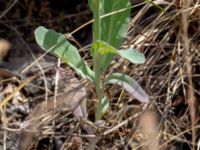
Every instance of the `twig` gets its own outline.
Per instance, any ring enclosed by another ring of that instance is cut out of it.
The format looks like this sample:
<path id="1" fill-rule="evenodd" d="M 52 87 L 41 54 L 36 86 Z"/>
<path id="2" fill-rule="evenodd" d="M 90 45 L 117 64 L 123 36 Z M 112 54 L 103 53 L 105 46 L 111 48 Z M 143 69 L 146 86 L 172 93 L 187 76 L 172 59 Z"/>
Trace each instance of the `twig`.
<path id="1" fill-rule="evenodd" d="M 117 125 L 114 127 L 108 130 L 103 133 L 104 136 L 118 129 L 129 122 L 131 120 L 136 117 L 134 116 L 132 116 L 130 117 Z"/>
<path id="2" fill-rule="evenodd" d="M 190 44 L 188 36 L 188 30 L 189 22 L 188 20 L 190 11 L 189 10 L 190 5 L 191 1 L 185 0 L 183 0 L 183 8 L 188 11 L 186 11 L 182 12 L 182 19 L 181 17 L 182 25 L 182 35 L 183 45 L 185 49 L 185 54 L 186 70 L 188 77 L 189 84 L 188 91 L 188 97 L 189 111 L 191 119 L 192 133 L 192 144 L 193 150 L 195 149 L 195 145 L 196 131 L 194 127 L 195 127 L 196 114 L 195 105 L 195 99 L 193 87 L 192 76 L 192 72 L 191 57 L 190 48 Z"/>
<path id="3" fill-rule="evenodd" d="M 14 0 L 9 6 L 9 7 L 5 9 L 3 13 L 0 15 L 0 19 L 10 11 L 17 2 L 19 0 Z"/>

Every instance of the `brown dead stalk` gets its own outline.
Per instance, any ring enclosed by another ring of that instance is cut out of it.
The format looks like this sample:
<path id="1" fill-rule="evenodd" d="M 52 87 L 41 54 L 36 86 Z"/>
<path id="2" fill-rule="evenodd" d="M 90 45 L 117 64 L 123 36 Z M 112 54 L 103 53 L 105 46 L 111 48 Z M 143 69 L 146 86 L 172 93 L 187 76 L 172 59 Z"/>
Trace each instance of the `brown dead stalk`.
<path id="1" fill-rule="evenodd" d="M 195 103 L 195 99 L 193 87 L 192 76 L 192 71 L 191 58 L 190 47 L 190 43 L 188 35 L 189 18 L 190 8 L 191 1 L 185 0 L 183 0 L 182 6 L 183 4 L 183 10 L 181 18 L 182 28 L 182 36 L 183 44 L 185 51 L 185 56 L 186 68 L 186 72 L 188 76 L 189 85 L 188 92 L 188 97 L 189 110 L 191 119 L 192 133 L 192 144 L 194 150 L 195 148 L 195 139 L 196 135 L 195 124 L 196 116 Z"/>

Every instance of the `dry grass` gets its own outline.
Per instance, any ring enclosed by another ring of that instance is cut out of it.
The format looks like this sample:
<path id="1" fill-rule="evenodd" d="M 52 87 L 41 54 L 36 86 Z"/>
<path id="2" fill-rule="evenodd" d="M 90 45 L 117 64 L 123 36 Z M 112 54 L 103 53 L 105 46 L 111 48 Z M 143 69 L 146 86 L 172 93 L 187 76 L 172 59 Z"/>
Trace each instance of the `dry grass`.
<path id="1" fill-rule="evenodd" d="M 146 2 L 139 2 L 133 7 L 132 18 L 129 31 L 127 38 L 124 42 L 123 47 L 131 47 L 136 48 L 145 53 L 146 59 L 145 65 L 133 65 L 126 61 L 116 58 L 109 72 L 115 71 L 124 72 L 128 74 L 138 81 L 150 96 L 150 102 L 147 104 L 141 104 L 127 94 L 124 90 L 114 86 L 106 87 L 106 92 L 110 99 L 110 108 L 104 118 L 105 122 L 99 125 L 91 122 L 86 122 L 97 129 L 97 134 L 88 135 L 81 131 L 80 123 L 76 121 L 67 108 L 65 108 L 52 112 L 46 112 L 42 119 L 40 131 L 36 131 L 37 135 L 33 143 L 33 149 L 65 149 L 86 149 L 93 144 L 94 148 L 99 150 L 110 149 L 114 150 L 119 149 L 129 150 L 127 149 L 158 150 L 179 150 L 196 149 L 200 137 L 199 134 L 199 110 L 198 101 L 200 85 L 200 55 L 199 51 L 200 45 L 200 2 L 196 1 L 191 1 L 190 5 L 185 6 L 186 1 L 173 0 L 163 1 L 157 0 L 153 5 Z M 92 85 L 88 85 L 88 93 L 89 97 L 88 104 L 89 119 L 94 120 L 94 104 L 96 100 Z M 4 138 L 4 142 L 9 142 L 13 140 L 10 138 L 13 133 L 17 133 L 19 127 L 18 120 L 4 120 L 13 123 L 7 127 L 7 139 Z M 89 63 L 91 62 L 87 49 L 82 52 Z M 16 148 L 14 144 L 12 149 Z M 163 8 L 156 7 L 159 6 Z"/>
<path id="2" fill-rule="evenodd" d="M 137 77 L 141 80 L 141 83 L 145 83 L 147 91 L 151 96 L 151 103 L 145 108 L 159 113 L 160 117 L 158 127 L 159 133 L 157 138 L 160 140 L 160 149 L 169 149 L 173 147 L 177 149 L 179 148 L 174 145 L 187 143 L 188 147 L 195 149 L 195 139 L 197 139 L 199 135 L 191 134 L 191 131 L 196 132 L 192 130 L 194 129 L 198 132 L 198 124 L 199 120 L 195 116 L 199 114 L 198 109 L 200 109 L 192 104 L 190 105 L 186 104 L 192 100 L 195 104 L 195 97 L 198 97 L 199 93 L 198 92 L 199 88 L 198 84 L 199 74 L 198 70 L 200 57 L 198 52 L 199 46 L 199 10 L 200 12 L 199 2 L 194 2 L 185 8 L 185 1 L 180 1 L 179 7 L 176 0 L 170 3 L 163 5 L 168 13 L 155 10 L 152 5 L 148 4 L 144 5 L 137 14 L 144 14 L 131 19 L 133 20 L 128 39 L 127 46 L 132 46 L 144 51 L 147 57 L 147 61 L 143 68 L 135 69 L 131 70 L 130 74 Z M 191 119 L 191 113 L 189 113 L 189 109 L 194 112 Z M 183 29 L 184 23 L 187 24 L 184 30 Z M 188 73 L 188 68 L 192 69 Z M 184 149 L 189 149 L 184 145 Z M 194 97 L 193 95 L 194 90 Z"/>

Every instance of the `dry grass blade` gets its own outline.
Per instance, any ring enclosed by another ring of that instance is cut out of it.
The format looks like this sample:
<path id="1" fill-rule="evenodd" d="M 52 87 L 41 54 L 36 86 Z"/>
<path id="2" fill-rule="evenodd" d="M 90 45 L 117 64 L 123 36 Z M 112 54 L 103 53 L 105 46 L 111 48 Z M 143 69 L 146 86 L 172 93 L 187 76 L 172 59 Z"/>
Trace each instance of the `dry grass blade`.
<path id="1" fill-rule="evenodd" d="M 190 127 L 193 131 L 198 129 L 196 127 L 190 120 L 189 105 L 188 100 L 195 98 L 188 95 L 187 90 L 188 89 L 192 88 L 195 96 L 199 95 L 199 66 L 200 58 L 198 53 L 199 45 L 199 25 L 198 21 L 200 16 L 199 15 L 200 5 L 199 1 L 195 1 L 191 2 L 189 7 L 183 7 L 182 2 L 178 1 L 169 1 L 171 2 L 159 5 L 165 9 L 167 13 L 164 13 L 155 9 L 152 5 L 146 4 L 141 8 L 138 11 L 132 20 L 132 23 L 129 32 L 128 40 L 123 47 L 130 47 L 137 48 L 144 52 L 147 60 L 146 64 L 142 67 L 132 66 L 129 63 L 125 71 L 134 77 L 137 81 L 145 84 L 147 91 L 151 97 L 152 102 L 147 107 L 145 106 L 138 107 L 139 111 L 150 110 L 157 110 L 161 116 L 161 120 L 159 124 L 159 135 L 160 145 L 159 149 L 172 148 L 176 149 L 178 144 L 191 149 L 195 144 L 192 140 L 190 132 L 184 132 Z M 189 55 L 191 59 L 190 64 L 192 73 L 190 77 L 188 72 L 185 71 L 187 65 L 188 57 L 186 62 L 185 56 L 187 56 L 185 44 L 188 44 L 190 53 Z M 185 12 L 184 20 L 188 23 L 186 30 L 187 36 L 187 42 L 184 41 L 182 16 Z M 163 146 L 161 140 L 169 142 Z M 188 78 L 191 78 L 193 83 L 190 85 Z M 197 111 L 193 114 L 199 114 L 198 109 Z M 120 65 L 125 65 L 125 61 Z M 197 109 L 197 105 L 193 109 L 193 110 Z M 192 124 L 195 126 L 191 128 Z M 143 79 L 142 76 L 146 76 Z"/>
<path id="2" fill-rule="evenodd" d="M 4 99 L 0 102 L 0 109 L 2 109 L 2 107 L 8 103 L 8 101 L 12 99 L 12 97 L 14 97 L 16 93 L 20 91 L 20 90 L 34 79 L 37 77 L 35 76 L 33 76 L 27 79 L 23 82 L 22 83 L 13 93 L 9 95 Z"/>
<path id="3" fill-rule="evenodd" d="M 196 117 L 196 110 L 195 105 L 196 105 L 193 87 L 192 74 L 192 66 L 191 61 L 192 55 L 190 51 L 190 42 L 188 35 L 189 20 L 189 15 L 191 10 L 189 9 L 190 7 L 191 1 L 184 0 L 183 3 L 182 21 L 183 26 L 182 27 L 182 34 L 183 44 L 185 51 L 186 70 L 186 71 L 188 75 L 189 84 L 188 95 L 187 97 L 189 106 L 191 120 L 192 132 L 192 140 L 193 150 L 195 150 L 196 136 L 196 131 L 194 127 L 195 127 Z"/>
<path id="4" fill-rule="evenodd" d="M 14 7 L 17 2 L 17 0 L 12 0 L 14 1 L 9 3 L 11 4 L 1 13 L 0 18 L 0 20 L 3 16 L 4 18 L 4 14 L 5 15 Z"/>
<path id="5" fill-rule="evenodd" d="M 32 113 L 30 113 L 27 119 L 25 122 L 24 130 L 21 131 L 19 140 L 18 147 L 21 150 L 25 150 L 30 147 L 30 144 L 35 138 L 40 129 L 41 123 L 40 125 L 40 120 L 43 115 L 48 112 L 54 110 L 55 105 L 57 109 L 58 108 L 61 108 L 65 106 L 70 108 L 76 118 L 79 120 L 83 119 L 87 117 L 86 102 L 86 94 L 84 86 L 80 83 L 80 81 L 75 78 L 72 78 L 66 86 L 62 95 L 63 96 L 58 97 L 56 101 L 52 100 L 49 100 L 47 105 L 47 107 L 45 102 L 43 102 L 36 106 Z M 91 133 L 91 128 L 85 124 L 81 124 L 84 129 L 89 133 Z M 26 122 L 28 123 L 26 126 Z M 28 120 L 32 119 L 31 120 L 31 121 Z"/>

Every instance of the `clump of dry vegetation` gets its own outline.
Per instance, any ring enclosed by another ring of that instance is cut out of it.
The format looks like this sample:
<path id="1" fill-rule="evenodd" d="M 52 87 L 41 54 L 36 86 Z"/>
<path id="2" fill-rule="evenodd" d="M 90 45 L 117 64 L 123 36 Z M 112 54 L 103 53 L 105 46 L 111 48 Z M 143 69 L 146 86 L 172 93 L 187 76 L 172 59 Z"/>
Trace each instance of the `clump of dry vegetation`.
<path id="1" fill-rule="evenodd" d="M 103 119 L 105 122 L 94 123 L 95 107 L 96 97 L 93 86 L 84 81 L 80 81 L 86 87 L 88 100 L 87 104 L 89 120 L 82 121 L 93 129 L 97 130 L 97 134 L 88 135 L 81 126 L 82 122 L 76 120 L 73 116 L 68 108 L 61 105 L 56 109 L 52 107 L 48 112 L 47 100 L 50 99 L 49 103 L 53 104 L 55 95 L 61 95 L 72 77 L 76 77 L 76 74 L 64 64 L 59 65 L 55 57 L 48 55 L 44 56 L 41 60 L 34 64 L 34 60 L 42 55 L 41 50 L 34 44 L 30 44 L 33 38 L 31 33 L 28 40 L 26 35 L 40 23 L 45 24 L 44 17 L 48 18 L 47 25 L 53 28 L 63 30 L 69 32 L 75 29 L 74 26 L 78 27 L 90 19 L 90 13 L 87 9 L 87 2 L 77 5 L 77 11 L 71 15 L 65 15 L 54 12 L 51 7 L 50 3 L 45 1 L 41 2 L 33 1 L 22 4 L 13 3 L 13 7 L 18 8 L 18 14 L 11 16 L 14 10 L 7 7 L 9 12 L 3 13 L 1 24 L 2 38 L 10 38 L 12 46 L 7 56 L 2 58 L 0 73 L 1 77 L 0 94 L 1 117 L 0 126 L 0 149 L 11 149 L 15 150 L 19 144 L 29 145 L 23 149 L 54 149 L 58 150 L 63 149 L 87 149 L 93 145 L 97 149 L 136 149 L 151 150 L 160 149 L 165 150 L 197 149 L 199 146 L 199 110 L 198 101 L 200 85 L 199 83 L 200 77 L 200 56 L 199 52 L 200 44 L 200 2 L 194 0 L 187 4 L 186 0 L 158 0 L 154 1 L 133 1 L 131 21 L 128 34 L 122 46 L 123 48 L 131 47 L 136 48 L 145 54 L 147 62 L 143 65 L 134 65 L 121 58 L 115 58 L 108 72 L 118 71 L 126 73 L 138 81 L 150 96 L 150 102 L 146 104 L 142 104 L 131 97 L 122 89 L 117 86 L 107 86 L 105 91 L 110 99 L 110 107 Z M 89 33 L 90 28 L 87 27 L 72 35 L 71 41 L 80 46 L 81 55 L 91 64 L 91 59 L 89 55 L 88 43 L 91 41 Z M 23 13 L 19 11 L 21 7 L 25 7 L 29 8 L 27 12 L 32 21 L 19 19 Z M 68 24 L 60 25 L 54 17 L 59 14 L 63 22 L 71 22 Z M 45 106 L 40 111 L 39 115 L 34 115 L 39 106 Z M 33 125 L 25 135 L 23 131 L 30 124 Z M 29 78 L 33 75 L 37 75 L 37 79 Z M 11 95 L 5 105 L 2 103 Z M 60 78 L 55 78 L 55 74 L 59 74 Z M 39 11 L 39 17 L 34 13 Z M 21 33 L 24 28 L 26 33 Z M 57 99 L 63 101 L 62 97 Z M 20 21 L 27 24 L 20 24 Z M 18 28 L 13 28 L 15 24 Z M 6 31 L 9 31 L 7 36 Z M 79 38 L 76 38 L 79 33 Z"/>

